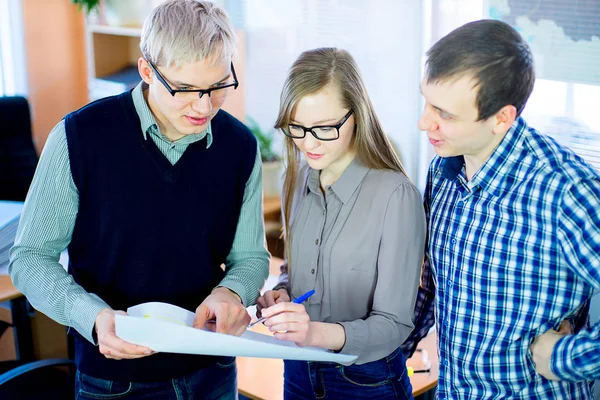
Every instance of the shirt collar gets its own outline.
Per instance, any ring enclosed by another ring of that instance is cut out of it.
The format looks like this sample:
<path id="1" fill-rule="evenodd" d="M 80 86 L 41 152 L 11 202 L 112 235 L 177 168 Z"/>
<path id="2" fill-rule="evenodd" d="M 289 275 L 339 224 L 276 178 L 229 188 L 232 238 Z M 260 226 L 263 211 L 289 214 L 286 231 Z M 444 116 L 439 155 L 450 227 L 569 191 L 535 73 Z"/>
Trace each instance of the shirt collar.
<path id="1" fill-rule="evenodd" d="M 514 162 L 522 146 L 522 143 L 529 129 L 525 121 L 519 116 L 513 124 L 497 147 L 488 159 L 476 173 L 468 183 L 469 188 L 473 190 L 477 188 L 494 190 L 498 189 L 501 181 L 505 174 L 506 168 Z M 440 164 L 439 168 L 443 178 L 450 180 L 456 179 L 461 172 L 464 166 L 464 156 L 445 157 Z"/>
<path id="2" fill-rule="evenodd" d="M 155 118 L 150 109 L 144 97 L 144 90 L 148 90 L 148 85 L 142 81 L 132 90 L 132 97 L 136 111 L 139 117 L 142 132 L 145 140 L 148 138 L 148 133 L 152 134 L 163 140 L 169 140 L 161 133 Z M 211 146 L 213 137 L 212 136 L 212 126 L 209 121 L 207 128 L 202 132 L 196 134 L 188 135 L 176 141 L 177 143 L 188 144 L 207 138 L 207 149 Z"/>
<path id="3" fill-rule="evenodd" d="M 342 203 L 347 204 L 354 193 L 358 188 L 366 175 L 370 169 L 362 164 L 356 156 L 343 173 L 330 187 L 334 194 L 339 198 Z M 321 171 L 317 170 L 311 169 L 308 180 L 308 189 L 314 193 L 321 193 L 319 177 Z"/>

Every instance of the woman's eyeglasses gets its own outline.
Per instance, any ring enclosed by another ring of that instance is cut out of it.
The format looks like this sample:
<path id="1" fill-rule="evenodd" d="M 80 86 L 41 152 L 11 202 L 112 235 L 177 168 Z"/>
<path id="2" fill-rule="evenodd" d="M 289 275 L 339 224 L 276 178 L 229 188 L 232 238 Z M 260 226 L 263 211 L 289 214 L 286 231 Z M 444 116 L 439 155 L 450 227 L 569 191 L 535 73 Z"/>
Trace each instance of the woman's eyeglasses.
<path id="1" fill-rule="evenodd" d="M 339 138 L 339 130 L 354 112 L 350 110 L 337 125 L 329 125 L 306 127 L 300 125 L 290 124 L 286 127 L 281 128 L 282 132 L 287 136 L 296 139 L 301 139 L 305 137 L 307 132 L 309 132 L 317 139 L 323 141 L 332 141 Z"/>

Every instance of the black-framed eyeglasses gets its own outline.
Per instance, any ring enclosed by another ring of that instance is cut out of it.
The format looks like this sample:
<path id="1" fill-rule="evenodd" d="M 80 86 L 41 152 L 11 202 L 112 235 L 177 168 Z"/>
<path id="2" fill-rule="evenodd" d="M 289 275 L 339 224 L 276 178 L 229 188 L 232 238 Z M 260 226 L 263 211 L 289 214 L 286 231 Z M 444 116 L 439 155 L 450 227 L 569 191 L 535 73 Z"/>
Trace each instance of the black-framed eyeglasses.
<path id="1" fill-rule="evenodd" d="M 151 61 L 147 60 L 149 65 L 156 74 L 158 79 L 175 99 L 179 101 L 186 101 L 190 102 L 203 97 L 204 94 L 208 94 L 209 97 L 215 99 L 221 99 L 229 95 L 231 91 L 237 89 L 239 84 L 233 64 L 231 63 L 232 83 L 223 82 L 214 87 L 207 89 L 195 89 L 191 90 L 183 89 L 173 89 L 157 68 Z"/>
<path id="2" fill-rule="evenodd" d="M 300 125 L 290 124 L 287 127 L 281 128 L 282 132 L 287 136 L 296 139 L 303 139 L 308 131 L 317 139 L 323 141 L 332 141 L 339 138 L 339 130 L 354 112 L 350 110 L 337 125 L 326 125 L 309 127 L 305 127 Z"/>

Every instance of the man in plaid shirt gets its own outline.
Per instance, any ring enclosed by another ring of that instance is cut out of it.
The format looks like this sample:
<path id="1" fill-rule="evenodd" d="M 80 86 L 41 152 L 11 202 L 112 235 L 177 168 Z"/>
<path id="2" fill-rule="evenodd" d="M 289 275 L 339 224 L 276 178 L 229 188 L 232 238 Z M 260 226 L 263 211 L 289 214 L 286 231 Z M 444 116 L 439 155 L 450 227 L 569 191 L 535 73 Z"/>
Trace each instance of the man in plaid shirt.
<path id="1" fill-rule="evenodd" d="M 527 125 L 520 115 L 533 88 L 535 78 L 532 54 L 527 44 L 513 28 L 501 21 L 483 20 L 464 25 L 440 40 L 427 53 L 426 74 L 420 88 L 427 103 L 418 125 L 427 135 L 437 155 L 430 165 L 425 196 L 428 219 L 429 244 L 423 268 L 415 318 L 416 329 L 404 345 L 405 352 L 411 354 L 433 324 L 435 311 L 440 363 L 438 397 L 456 399 L 592 399 L 590 381 L 600 377 L 600 325 L 587 326 L 589 300 L 600 286 L 600 174 L 573 153 Z"/>

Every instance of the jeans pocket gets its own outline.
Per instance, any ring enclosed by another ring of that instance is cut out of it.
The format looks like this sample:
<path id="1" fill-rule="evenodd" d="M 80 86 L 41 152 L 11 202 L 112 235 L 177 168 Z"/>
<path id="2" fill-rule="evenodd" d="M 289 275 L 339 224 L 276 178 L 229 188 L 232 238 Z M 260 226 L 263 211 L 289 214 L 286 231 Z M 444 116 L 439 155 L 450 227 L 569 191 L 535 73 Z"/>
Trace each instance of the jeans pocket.
<path id="1" fill-rule="evenodd" d="M 236 359 L 235 357 L 231 357 L 223 356 L 225 357 L 220 357 L 218 361 L 216 363 L 218 367 L 223 368 L 229 368 L 235 365 Z"/>
<path id="2" fill-rule="evenodd" d="M 76 377 L 77 397 L 79 399 L 117 399 L 122 398 L 128 395 L 132 392 L 133 386 L 132 382 L 125 382 L 123 383 L 100 379 L 78 372 Z"/>

